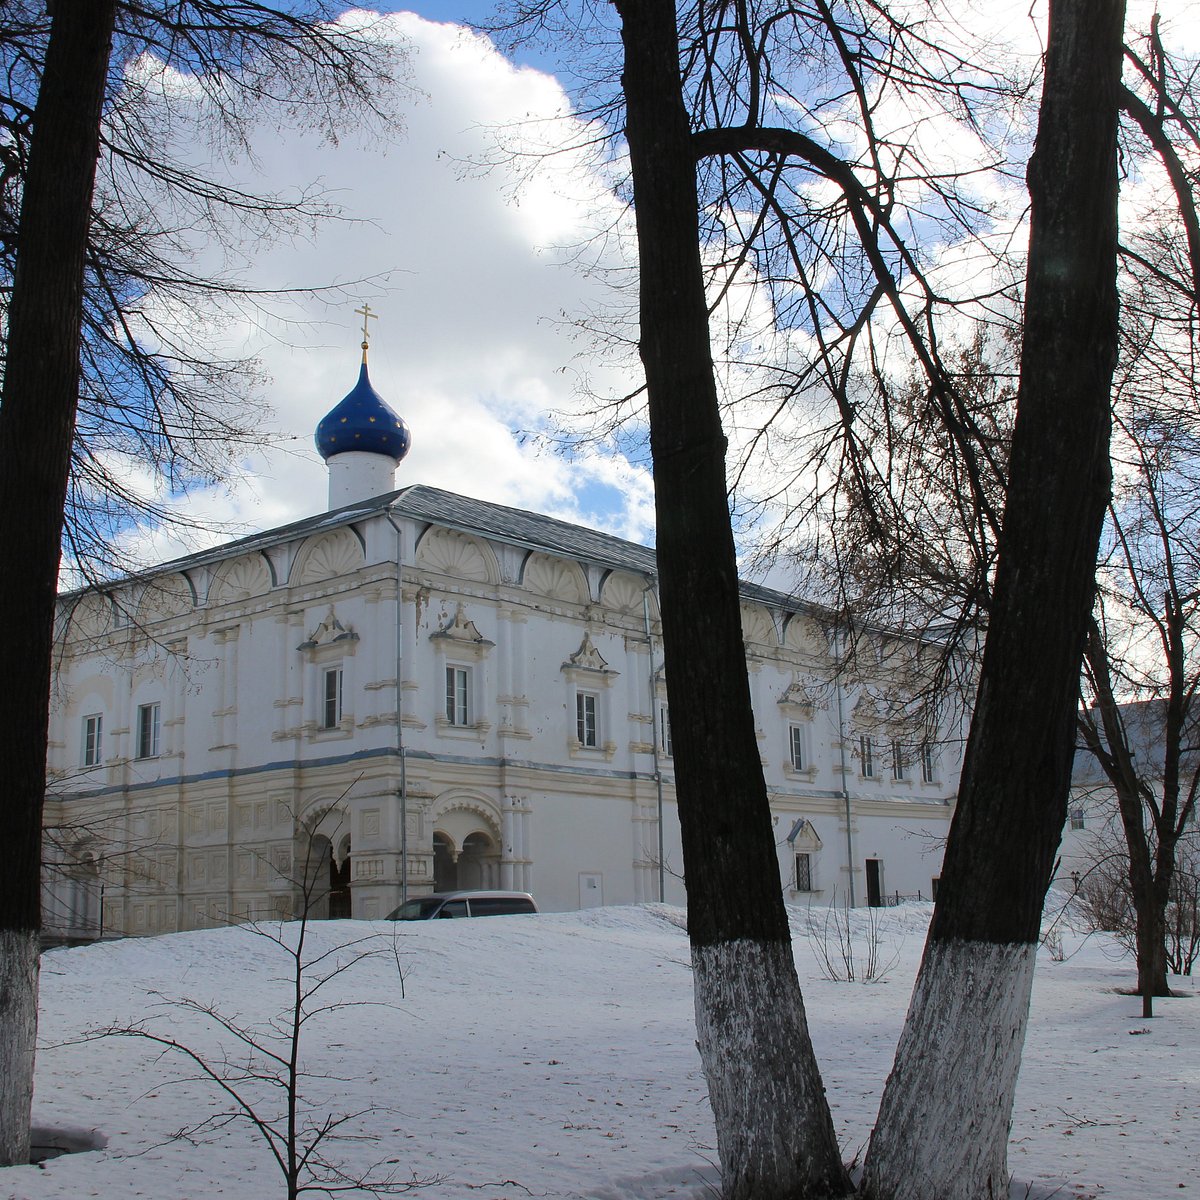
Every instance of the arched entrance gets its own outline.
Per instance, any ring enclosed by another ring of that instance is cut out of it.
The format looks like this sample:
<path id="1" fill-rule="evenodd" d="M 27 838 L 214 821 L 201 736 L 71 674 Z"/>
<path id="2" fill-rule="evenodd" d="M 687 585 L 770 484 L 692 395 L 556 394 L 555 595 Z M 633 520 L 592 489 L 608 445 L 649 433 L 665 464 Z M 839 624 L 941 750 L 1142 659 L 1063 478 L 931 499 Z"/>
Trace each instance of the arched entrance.
<path id="1" fill-rule="evenodd" d="M 348 832 L 343 832 L 348 824 L 347 814 L 335 807 L 306 820 L 297 832 L 295 854 L 295 895 L 293 913 L 295 917 L 316 920 L 348 918 L 352 916 L 351 869 L 351 840 Z"/>
<path id="2" fill-rule="evenodd" d="M 339 845 L 337 857 L 331 857 L 329 868 L 329 894 L 328 913 L 329 919 L 349 919 L 352 915 L 352 904 L 350 882 L 351 854 L 350 838 L 348 834 Z"/>
<path id="3" fill-rule="evenodd" d="M 434 811 L 433 854 L 434 890 L 439 892 L 466 889 L 487 889 L 500 887 L 501 844 L 499 834 L 499 813 L 492 813 L 493 805 L 480 797 L 460 796 L 443 798 Z"/>

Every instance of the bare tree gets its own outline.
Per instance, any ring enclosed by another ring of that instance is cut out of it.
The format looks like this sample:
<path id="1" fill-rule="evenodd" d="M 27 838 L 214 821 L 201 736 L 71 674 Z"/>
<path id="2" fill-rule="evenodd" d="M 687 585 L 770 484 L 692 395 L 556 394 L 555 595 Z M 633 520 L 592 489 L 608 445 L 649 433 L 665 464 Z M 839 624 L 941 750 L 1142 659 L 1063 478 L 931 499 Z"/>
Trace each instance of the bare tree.
<path id="1" fill-rule="evenodd" d="M 31 145 L 18 230 L 19 251 L 8 318 L 5 371 L 0 410 L 0 561 L 0 612 L 23 636 L 9 639 L 0 654 L 0 666 L 12 683 L 0 701 L 3 747 L 7 760 L 6 815 L 10 836 L 10 866 L 0 881 L 0 1073 L 6 1081 L 0 1101 L 0 1166 L 28 1161 L 37 1005 L 38 934 L 40 927 L 41 814 L 44 790 L 52 634 L 62 520 L 78 390 L 83 280 L 101 113 L 115 11 L 114 0 L 60 6 L 56 13 L 32 121 L 37 134 Z"/>
<path id="2" fill-rule="evenodd" d="M 1006 1143 L 1044 896 L 1067 807 L 1082 640 L 1093 599 L 1094 564 L 1108 493 L 1109 391 L 1116 350 L 1116 138 L 1124 4 L 1052 3 L 1038 142 L 1028 172 L 1033 211 L 1020 384 L 1003 526 L 980 689 L 929 944 L 867 1162 L 866 1189 L 876 1197 L 983 1196 L 1007 1188 Z M 766 62 L 742 5 L 717 6 L 694 49 L 709 94 L 723 97 L 729 76 L 710 49 L 723 38 L 743 37 L 751 106 L 742 123 L 695 129 L 683 104 L 676 26 L 648 4 L 619 1 L 626 52 L 623 79 L 641 262 L 641 344 L 650 408 L 668 685 L 693 706 L 697 777 L 678 772 L 701 1049 L 714 1106 L 726 1195 L 832 1195 L 847 1186 L 834 1170 L 824 1102 L 806 1045 L 803 1075 L 787 1084 L 799 1113 L 789 1143 L 781 1143 L 767 1114 L 782 1102 L 778 1074 L 759 1055 L 773 1053 L 780 1021 L 768 1012 L 756 978 L 765 973 L 802 1015 L 789 963 L 769 963 L 777 939 L 767 888 L 739 900 L 763 843 L 760 767 L 736 738 L 749 713 L 734 605 L 736 579 L 725 497 L 724 447 L 708 340 L 707 307 L 691 209 L 696 200 L 687 144 L 698 158 L 762 153 L 814 163 L 848 200 L 877 283 L 926 365 L 947 432 L 970 467 L 979 447 L 962 429 L 969 416 L 930 351 L 932 329 L 914 330 L 878 232 L 891 229 L 887 202 L 861 191 L 851 166 L 798 131 L 763 127 L 755 103 Z M 701 693 L 720 693 L 723 704 L 696 710 Z M 713 768 L 723 761 L 739 768 L 736 782 Z M 976 511 L 985 513 L 986 492 L 976 488 Z M 738 881 L 727 880 L 729 858 L 737 861 Z M 984 973 L 992 983 L 986 991 L 973 984 Z"/>
<path id="3" fill-rule="evenodd" d="M 196 1143 L 210 1142 L 232 1124 L 248 1125 L 279 1170 L 286 1200 L 312 1193 L 328 1196 L 365 1193 L 375 1197 L 406 1194 L 437 1181 L 400 1172 L 392 1155 L 365 1170 L 346 1165 L 337 1151 L 338 1142 L 365 1140 L 355 1125 L 367 1110 L 332 1112 L 310 1100 L 308 1089 L 316 1075 L 305 1066 L 305 1038 L 312 1026 L 351 1005 L 390 1007 L 390 1001 L 346 1001 L 336 992 L 344 976 L 370 960 L 394 960 L 403 997 L 403 965 L 396 942 L 371 933 L 322 949 L 312 948 L 310 923 L 328 888 L 322 855 L 316 853 L 310 836 L 296 876 L 289 881 L 295 896 L 296 920 L 272 922 L 251 921 L 245 927 L 267 943 L 269 959 L 280 958 L 286 967 L 277 979 L 284 986 L 280 1010 L 258 1024 L 224 1009 L 218 1002 L 158 994 L 155 1014 L 143 1022 L 90 1031 L 87 1039 L 118 1037 L 140 1039 L 177 1056 L 196 1073 L 192 1077 L 212 1086 L 225 1103 L 218 1112 L 184 1125 L 174 1136 Z M 221 1048 L 213 1053 L 200 1048 L 177 1029 L 181 1017 L 191 1016 L 217 1032 Z"/>
<path id="4" fill-rule="evenodd" d="M 0 432 L 0 614 L 21 637 L 6 639 L 0 664 L 10 682 L 1 704 L 11 865 L 0 880 L 0 1070 L 6 1081 L 0 1106 L 0 1165 L 27 1161 L 35 1031 L 41 847 L 52 629 L 65 512 L 73 496 L 84 522 L 104 531 L 120 499 L 119 470 L 110 474 L 107 493 L 80 463 L 101 469 L 104 449 L 116 444 L 158 457 L 168 478 L 190 477 L 185 445 L 212 449 L 229 429 L 206 422 L 204 404 L 187 404 L 187 364 L 169 350 L 147 355 L 131 313 L 149 290 L 182 278 L 155 271 L 146 240 L 179 232 L 169 221 L 146 226 L 154 205 L 147 193 L 128 189 L 133 164 L 168 194 L 190 200 L 196 212 L 252 210 L 268 221 L 280 212 L 220 188 L 152 153 L 170 131 L 138 122 L 145 112 L 128 89 L 158 62 L 160 74 L 183 70 L 211 103 L 211 116 L 236 116 L 234 98 L 313 111 L 326 121 L 343 101 L 368 98 L 378 74 L 371 39 L 353 27 L 327 24 L 322 4 L 283 8 L 250 0 L 235 6 L 204 0 L 158 5 L 74 1 L 55 5 L 50 23 L 34 3 L 5 4 L 0 21 L 5 86 L 0 160 L 0 268 L 10 272 Z M 115 187 L 96 190 L 97 160 L 103 142 Z"/>

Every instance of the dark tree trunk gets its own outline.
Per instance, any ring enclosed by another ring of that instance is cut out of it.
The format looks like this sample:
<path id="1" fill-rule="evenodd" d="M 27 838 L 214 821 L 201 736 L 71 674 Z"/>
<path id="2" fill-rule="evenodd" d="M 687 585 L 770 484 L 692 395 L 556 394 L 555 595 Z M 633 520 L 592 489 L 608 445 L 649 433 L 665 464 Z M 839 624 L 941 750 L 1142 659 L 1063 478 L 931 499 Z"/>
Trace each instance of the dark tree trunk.
<path id="1" fill-rule="evenodd" d="M 760 1199 L 842 1196 L 850 1191 L 812 1049 L 795 969 L 747 680 L 735 554 L 727 495 L 724 439 L 718 407 L 700 254 L 694 150 L 681 91 L 674 6 L 658 0 L 613 0 L 623 22 L 625 98 L 640 258 L 641 357 L 646 370 L 656 497 L 658 563 L 668 695 L 674 711 L 689 714 L 673 731 L 696 996 L 698 1041 L 715 1117 L 725 1197 Z"/>
<path id="2" fill-rule="evenodd" d="M 1117 346 L 1116 241 L 1117 193 L 1116 141 L 1124 12 L 1122 0 L 1052 0 L 1045 79 L 1036 147 L 1028 168 L 1031 232 L 1020 383 L 1006 509 L 980 682 L 929 940 L 868 1155 L 864 1185 L 869 1196 L 894 1200 L 977 1200 L 1008 1195 L 1006 1147 L 1044 898 L 1065 818 L 1073 755 L 1080 666 L 1094 595 L 1094 566 L 1109 490 L 1110 387 Z"/>
<path id="3" fill-rule="evenodd" d="M 23 189 L 15 275 L 9 310 L 4 384 L 0 412 L 0 619 L 10 632 L 0 644 L 0 756 L 4 763 L 5 870 L 0 871 L 0 1080 L 0 1166 L 27 1161 L 36 1018 L 37 953 L 40 924 L 40 866 L 52 642 L 63 513 L 78 393 L 83 278 L 102 107 L 115 12 L 114 0 L 60 0 L 55 8 L 34 118 L 28 172 Z"/>
<path id="4" fill-rule="evenodd" d="M 1108 654 L 1098 622 L 1091 621 L 1086 654 L 1087 672 L 1095 697 L 1095 709 L 1082 717 L 1078 725 L 1085 744 L 1100 764 L 1115 792 L 1127 853 L 1127 875 L 1135 922 L 1135 948 L 1139 993 L 1144 999 L 1144 1016 L 1152 1015 L 1151 997 L 1169 995 L 1166 970 L 1166 912 L 1175 860 L 1179 756 L 1181 721 L 1172 718 L 1173 704 L 1168 704 L 1161 736 L 1164 748 L 1163 797 L 1157 808 L 1149 799 L 1148 785 L 1138 774 L 1147 764 L 1139 764 L 1131 751 L 1125 722 L 1115 694 Z M 1172 698 L 1180 691 L 1181 675 L 1172 669 Z M 1152 823 L 1157 845 L 1153 849 L 1146 828 L 1147 816 Z"/>

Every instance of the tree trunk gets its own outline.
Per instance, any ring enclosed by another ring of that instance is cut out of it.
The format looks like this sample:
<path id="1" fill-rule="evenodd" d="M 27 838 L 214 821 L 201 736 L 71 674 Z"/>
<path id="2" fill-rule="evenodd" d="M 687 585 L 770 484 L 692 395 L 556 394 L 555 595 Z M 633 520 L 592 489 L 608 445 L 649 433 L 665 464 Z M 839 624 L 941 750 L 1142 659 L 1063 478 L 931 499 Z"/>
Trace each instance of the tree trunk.
<path id="1" fill-rule="evenodd" d="M 641 355 L 646 370 L 656 497 L 658 561 L 668 696 L 675 714 L 676 780 L 687 886 L 699 1047 L 715 1121 L 726 1200 L 774 1200 L 842 1196 L 850 1191 L 814 1055 L 795 969 L 747 680 L 735 554 L 727 496 L 724 438 L 718 408 L 699 244 L 695 155 L 681 91 L 674 6 L 658 0 L 613 0 L 623 22 L 625 99 L 640 259 Z"/>
<path id="2" fill-rule="evenodd" d="M 9 308 L 5 371 L 0 414 L 0 563 L 0 618 L 11 634 L 0 641 L 0 755 L 5 765 L 4 808 L 6 863 L 0 874 L 0 1146 L 0 1166 L 27 1162 L 36 1028 L 42 807 L 44 798 L 52 640 L 64 505 L 78 393 L 83 276 L 102 107 L 115 13 L 114 0 L 60 0 L 55 7 L 35 112 L 27 176 L 23 188 L 15 275 Z"/>
<path id="3" fill-rule="evenodd" d="M 1117 347 L 1116 244 L 1116 145 L 1124 8 L 1122 0 L 1051 0 L 1047 62 L 1037 141 L 1028 171 L 1031 231 L 1020 383 L 1004 525 L 979 688 L 929 939 L 866 1161 L 863 1189 L 876 1200 L 972 1200 L 1008 1196 L 1007 1142 L 1044 899 L 1066 813 L 1073 753 L 1081 658 L 1094 594 L 1094 567 L 1109 489 L 1110 388 Z"/>
<path id="4" fill-rule="evenodd" d="M 1167 976 L 1166 933 L 1166 902 L 1159 903 L 1155 894 L 1139 902 L 1135 896 L 1136 928 L 1136 949 L 1138 976 L 1138 993 L 1144 997 L 1165 997 L 1170 995 Z M 1157 887 L 1151 891 L 1157 893 Z"/>

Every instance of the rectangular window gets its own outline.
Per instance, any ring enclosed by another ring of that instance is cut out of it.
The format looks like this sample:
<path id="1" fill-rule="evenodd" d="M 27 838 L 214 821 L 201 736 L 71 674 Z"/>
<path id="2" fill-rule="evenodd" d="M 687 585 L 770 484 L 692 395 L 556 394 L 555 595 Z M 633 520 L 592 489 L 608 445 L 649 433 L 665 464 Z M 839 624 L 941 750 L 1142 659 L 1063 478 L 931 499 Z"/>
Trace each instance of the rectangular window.
<path id="1" fill-rule="evenodd" d="M 922 781 L 927 784 L 935 783 L 934 756 L 932 747 L 927 743 L 922 745 L 921 750 L 921 759 Z"/>
<path id="2" fill-rule="evenodd" d="M 796 891 L 809 892 L 813 891 L 812 880 L 812 855 L 807 852 L 796 852 L 795 857 L 795 865 L 794 886 Z"/>
<path id="3" fill-rule="evenodd" d="M 576 698 L 577 740 L 582 747 L 594 748 L 598 747 L 597 696 L 591 693 L 578 692 Z"/>
<path id="4" fill-rule="evenodd" d="M 893 740 L 891 748 L 892 756 L 892 776 L 894 780 L 901 781 L 905 779 L 906 764 L 903 744 L 898 740 Z"/>
<path id="5" fill-rule="evenodd" d="M 1085 829 L 1085 814 L 1082 808 L 1071 809 L 1069 816 L 1070 830 L 1081 830 Z"/>
<path id="6" fill-rule="evenodd" d="M 332 729 L 338 727 L 342 721 L 343 699 L 343 673 L 340 667 L 326 669 L 323 674 L 321 726 L 325 729 Z"/>
<path id="7" fill-rule="evenodd" d="M 791 766 L 794 770 L 799 771 L 805 770 L 807 765 L 804 750 L 804 732 L 801 726 L 793 724 L 789 726 L 789 745 Z"/>
<path id="8" fill-rule="evenodd" d="M 673 746 L 670 719 L 667 704 L 660 704 L 659 709 L 659 747 L 660 753 L 667 757 L 673 757 Z"/>
<path id="9" fill-rule="evenodd" d="M 136 756 L 139 759 L 155 758 L 159 755 L 160 706 L 158 702 L 139 706 L 138 713 Z"/>
<path id="10" fill-rule="evenodd" d="M 861 735 L 860 740 L 860 751 L 861 773 L 863 777 L 868 778 L 874 777 L 875 772 L 872 739 L 870 735 Z"/>
<path id="11" fill-rule="evenodd" d="M 446 670 L 446 687 L 445 716 L 448 723 L 457 726 L 465 726 L 469 724 L 470 715 L 468 699 L 469 695 L 469 672 L 467 668 L 448 666 Z"/>
<path id="12" fill-rule="evenodd" d="M 86 767 L 99 766 L 102 762 L 102 714 L 94 714 L 83 717 L 83 742 L 82 765 Z"/>

